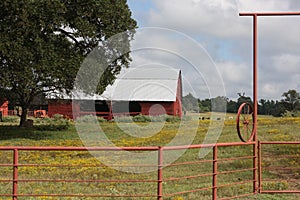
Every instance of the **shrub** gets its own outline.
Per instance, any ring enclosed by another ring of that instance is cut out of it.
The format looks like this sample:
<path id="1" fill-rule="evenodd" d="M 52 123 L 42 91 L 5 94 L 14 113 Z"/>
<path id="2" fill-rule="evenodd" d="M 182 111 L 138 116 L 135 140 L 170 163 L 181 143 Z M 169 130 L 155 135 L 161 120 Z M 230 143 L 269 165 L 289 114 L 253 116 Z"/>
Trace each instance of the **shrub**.
<path id="1" fill-rule="evenodd" d="M 16 116 L 6 116 L 4 117 L 3 118 L 3 122 L 12 123 L 18 123 L 20 118 Z"/>
<path id="2" fill-rule="evenodd" d="M 59 114 L 54 114 L 53 116 L 53 120 L 60 120 L 64 119 L 63 115 Z"/>
<path id="3" fill-rule="evenodd" d="M 135 122 L 151 122 L 151 120 L 149 116 L 141 115 L 136 115 L 138 116 L 135 116 L 131 119 Z"/>
<path id="4" fill-rule="evenodd" d="M 95 115 L 82 115 L 84 116 L 79 116 L 81 117 L 76 118 L 76 122 L 95 122 L 97 118 L 96 117 Z"/>
<path id="5" fill-rule="evenodd" d="M 287 110 L 281 115 L 284 117 L 300 117 L 300 111 L 287 111 Z"/>
<path id="6" fill-rule="evenodd" d="M 68 129 L 70 125 L 68 120 L 64 118 L 63 119 L 63 115 L 57 114 L 56 114 L 52 117 L 54 118 L 45 118 L 37 122 L 41 124 L 36 126 L 35 125 L 35 129 L 39 130 L 52 131 L 57 131 L 66 130 Z"/>
<path id="7" fill-rule="evenodd" d="M 160 122 L 165 121 L 165 117 L 163 116 L 151 116 L 141 115 L 141 114 L 133 117 L 131 116 L 124 116 L 114 117 L 114 120 L 112 121 L 119 122 L 129 123 L 132 122 Z"/>
<path id="8" fill-rule="evenodd" d="M 107 122 L 107 120 L 102 117 L 97 117 L 98 122 L 101 122 L 99 123 L 103 122 Z"/>
<path id="9" fill-rule="evenodd" d="M 82 116 L 77 118 L 76 121 L 77 122 L 96 122 L 94 121 L 103 122 L 107 122 L 107 120 L 101 117 L 98 117 L 94 115 L 84 115 Z"/>
<path id="10" fill-rule="evenodd" d="M 158 116 L 151 116 L 150 118 L 152 122 L 165 122 L 168 116 L 169 115 L 160 115 Z"/>
<path id="11" fill-rule="evenodd" d="M 123 122 L 127 123 L 134 122 L 166 122 L 174 123 L 182 121 L 188 121 L 192 119 L 192 117 L 190 116 L 185 116 L 181 118 L 176 116 L 166 115 L 151 116 L 143 115 L 139 114 L 141 115 L 139 115 L 132 117 L 128 116 L 116 117 L 114 119 L 115 122 Z"/>
<path id="12" fill-rule="evenodd" d="M 114 120 L 112 121 L 119 122 L 123 122 L 128 123 L 133 121 L 132 117 L 128 116 L 122 116 L 118 117 L 114 117 Z"/>
<path id="13" fill-rule="evenodd" d="M 168 122 L 172 123 L 179 122 L 181 119 L 179 117 L 175 116 L 173 116 L 167 115 L 166 120 Z"/>

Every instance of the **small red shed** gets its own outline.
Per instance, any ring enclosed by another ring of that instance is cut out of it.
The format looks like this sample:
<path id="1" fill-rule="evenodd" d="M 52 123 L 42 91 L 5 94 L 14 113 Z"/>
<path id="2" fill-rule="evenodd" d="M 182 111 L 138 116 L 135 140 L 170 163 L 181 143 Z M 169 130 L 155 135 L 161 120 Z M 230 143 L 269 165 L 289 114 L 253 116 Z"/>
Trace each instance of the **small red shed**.
<path id="1" fill-rule="evenodd" d="M 111 119 L 115 116 L 130 115 L 136 115 L 140 114 L 145 115 L 160 115 L 165 114 L 175 116 L 182 117 L 182 84 L 181 71 L 178 69 L 163 67 L 139 67 L 135 68 L 129 68 L 122 70 L 112 85 L 108 86 L 102 95 L 85 95 L 79 91 L 72 97 L 66 97 L 62 100 L 60 100 L 53 98 L 49 100 L 48 109 L 48 114 L 50 117 L 57 113 L 73 118 L 81 115 L 90 114 L 95 114 L 103 117 L 107 119 Z"/>
<path id="2" fill-rule="evenodd" d="M 0 99 L 0 111 L 2 111 L 2 115 L 5 116 L 9 115 L 8 114 L 8 100 L 4 99 Z"/>

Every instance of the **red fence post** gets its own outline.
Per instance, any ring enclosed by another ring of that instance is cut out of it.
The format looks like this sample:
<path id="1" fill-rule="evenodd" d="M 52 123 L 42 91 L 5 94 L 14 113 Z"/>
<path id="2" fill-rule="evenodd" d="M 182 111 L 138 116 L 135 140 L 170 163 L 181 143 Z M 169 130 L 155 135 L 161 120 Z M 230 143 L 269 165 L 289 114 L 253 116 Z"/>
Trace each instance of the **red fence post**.
<path id="1" fill-rule="evenodd" d="M 256 14 L 254 14 L 253 17 L 253 88 L 254 116 L 254 131 L 255 131 L 253 140 L 255 141 L 253 152 L 254 156 L 253 163 L 253 169 L 254 167 L 253 174 L 253 180 L 254 178 L 253 187 L 253 193 L 257 193 L 257 185 L 258 179 L 257 175 L 258 163 L 257 156 L 258 158 L 258 148 L 257 143 L 258 139 L 257 134 L 257 120 L 258 104 L 257 100 L 258 86 L 258 74 L 257 76 L 258 70 L 258 22 L 257 24 L 258 19 L 256 18 L 258 18 Z"/>
<path id="2" fill-rule="evenodd" d="M 259 176 L 258 173 L 259 164 L 258 157 L 259 157 L 258 154 L 259 154 L 258 147 L 258 143 L 259 142 L 255 141 L 255 144 L 253 144 L 253 192 L 255 195 L 258 191 L 258 189 L 257 184 L 259 183 L 258 176 Z M 255 132 L 255 135 L 256 139 L 255 140 L 257 140 L 257 137 Z"/>
<path id="3" fill-rule="evenodd" d="M 258 141 L 258 192 L 261 193 L 262 187 L 262 164 L 261 149 L 261 143 L 262 142 Z"/>
<path id="4" fill-rule="evenodd" d="M 217 161 L 218 157 L 217 156 L 218 152 L 218 148 L 216 144 L 213 148 L 213 181 L 212 186 L 213 198 L 211 199 L 216 200 L 217 198 L 217 178 L 218 168 Z"/>
<path id="5" fill-rule="evenodd" d="M 158 200 L 162 200 L 163 192 L 163 148 L 161 147 L 159 147 L 158 152 L 158 183 L 157 198 Z"/>
<path id="6" fill-rule="evenodd" d="M 12 192 L 13 200 L 17 200 L 18 194 L 17 196 L 18 188 L 18 161 L 19 157 L 18 153 L 18 149 L 14 149 L 13 152 L 13 190 Z"/>

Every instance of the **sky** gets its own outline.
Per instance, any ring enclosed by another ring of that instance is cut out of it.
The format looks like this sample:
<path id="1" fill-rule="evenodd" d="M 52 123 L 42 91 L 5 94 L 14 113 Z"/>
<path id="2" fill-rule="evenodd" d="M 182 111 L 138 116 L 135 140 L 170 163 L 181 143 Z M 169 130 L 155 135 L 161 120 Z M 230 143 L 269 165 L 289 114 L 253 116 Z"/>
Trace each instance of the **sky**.
<path id="1" fill-rule="evenodd" d="M 182 73 L 184 95 L 191 93 L 196 97 L 201 99 L 219 96 L 225 96 L 236 101 L 239 93 L 252 97 L 253 93 L 252 34 L 252 17 L 240 17 L 238 12 L 259 12 L 300 11 L 300 0 L 172 0 L 127 0 L 134 19 L 138 22 L 138 28 L 132 45 L 133 49 L 132 54 L 133 61 L 132 66 L 136 67 L 140 66 L 159 65 L 177 68 L 181 69 Z M 258 99 L 282 99 L 282 94 L 290 89 L 296 89 L 299 93 L 300 89 L 300 16 L 286 17 L 258 17 Z"/>

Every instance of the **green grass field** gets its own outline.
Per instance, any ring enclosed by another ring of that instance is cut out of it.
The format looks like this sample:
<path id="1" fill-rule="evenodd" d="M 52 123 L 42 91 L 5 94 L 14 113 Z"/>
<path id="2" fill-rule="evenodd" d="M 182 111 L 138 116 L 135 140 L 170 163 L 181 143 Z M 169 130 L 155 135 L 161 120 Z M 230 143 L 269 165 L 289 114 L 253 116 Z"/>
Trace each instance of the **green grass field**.
<path id="1" fill-rule="evenodd" d="M 213 119 L 198 120 L 199 114 L 191 114 L 192 119 L 180 122 L 169 122 L 165 123 L 157 122 L 134 123 L 120 122 L 101 122 L 100 126 L 109 141 L 116 146 L 122 147 L 127 146 L 163 146 L 167 145 L 176 138 L 175 144 L 181 145 L 189 142 L 193 144 L 209 143 L 209 141 L 214 141 L 221 129 L 217 142 L 240 142 L 236 132 L 235 115 L 227 115 L 224 122 Z M 152 171 L 138 174 L 119 171 L 118 167 L 112 168 L 102 165 L 103 155 L 93 155 L 88 152 L 41 152 L 37 151 L 29 152 L 20 152 L 20 163 L 26 166 L 19 167 L 20 179 L 52 179 L 69 180 L 73 179 L 80 180 L 120 180 L 124 179 L 133 180 L 139 179 L 146 180 L 157 180 L 157 171 Z M 19 128 L 17 119 L 10 118 L 0 124 L 0 146 L 85 146 L 103 146 L 107 144 L 99 139 L 97 129 L 89 124 L 82 124 L 83 133 L 79 134 L 72 121 L 68 129 L 56 130 L 52 127 L 48 131 L 47 120 L 35 119 L 34 128 Z M 65 182 L 54 183 L 44 182 L 19 182 L 19 193 L 28 194 L 44 194 L 44 196 L 32 199 L 108 199 L 104 198 L 72 197 L 67 198 L 46 196 L 51 193 L 68 194 L 72 193 L 79 194 L 110 194 L 114 195 L 139 194 L 156 194 L 157 183 L 153 182 L 141 183 L 131 182 L 125 183 L 96 181 L 79 183 Z M 289 170 L 282 172 L 272 170 L 264 171 L 263 178 L 272 179 L 271 181 L 263 183 L 263 188 L 271 190 L 299 189 L 300 171 L 300 163 L 299 159 L 300 151 L 299 146 L 270 146 L 264 148 L 267 155 L 263 161 L 263 167 L 282 165 L 294 166 L 297 170 Z M 178 180 L 173 180 L 176 178 L 201 174 L 211 173 L 212 163 L 191 164 L 168 166 L 163 169 L 163 177 L 167 181 L 163 182 L 164 194 L 179 192 L 199 188 L 210 187 L 212 180 L 211 176 L 190 179 L 186 178 Z M 258 123 L 258 138 L 262 141 L 300 141 L 300 118 L 275 118 L 267 116 L 259 116 Z M 244 183 L 218 189 L 218 197 L 228 197 L 252 192 L 252 183 Z M 225 158 L 252 155 L 252 145 L 243 147 L 224 147 L 219 149 L 219 158 Z M 218 183 L 224 185 L 237 182 L 242 182 L 252 178 L 252 171 L 242 171 L 244 172 L 218 175 Z M 220 164 L 218 170 L 224 171 L 248 168 L 252 168 L 252 160 L 246 158 L 242 160 L 226 161 Z M 199 149 L 185 151 L 174 163 L 184 163 L 212 159 L 212 151 L 204 157 L 199 158 Z M 188 194 L 180 194 L 163 198 L 172 200 L 191 199 L 211 199 L 211 189 Z M 238 199 L 292 200 L 300 197 L 295 194 L 284 195 L 280 194 L 272 195 L 268 194 L 261 194 Z M 0 164 L 12 163 L 12 153 L 4 150 L 0 155 Z M 1 167 L 0 174 L 0 180 L 11 179 L 12 167 Z M 0 181 L 0 193 L 10 193 L 13 184 Z M 127 165 L 126 160 L 116 153 L 111 153 L 109 156 L 121 161 Z M 282 154 L 289 155 L 298 155 L 298 158 L 274 159 Z M 59 165 L 61 164 L 72 165 L 67 167 L 50 167 L 45 164 Z M 44 164 L 44 166 L 35 167 L 25 165 L 28 164 Z M 209 117 L 209 113 L 199 115 L 202 116 Z M 133 199 L 124 197 L 111 199 Z M 132 135 L 127 134 L 126 131 L 132 131 Z M 29 196 L 18 199 L 30 199 Z M 136 198 L 140 199 L 156 199 L 154 198 Z M 291 183 L 285 180 L 294 180 Z M 102 167 L 94 167 L 99 164 Z"/>

